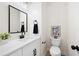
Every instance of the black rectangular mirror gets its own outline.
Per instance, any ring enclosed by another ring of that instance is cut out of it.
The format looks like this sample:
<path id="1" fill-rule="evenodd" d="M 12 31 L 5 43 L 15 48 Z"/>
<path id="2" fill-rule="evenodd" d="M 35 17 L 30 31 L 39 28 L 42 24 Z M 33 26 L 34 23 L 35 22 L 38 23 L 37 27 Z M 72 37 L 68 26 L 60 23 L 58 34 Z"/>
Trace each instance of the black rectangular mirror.
<path id="1" fill-rule="evenodd" d="M 26 12 L 22 11 L 19 9 L 17 9 L 17 8 L 10 5 L 8 6 L 9 10 L 9 27 L 8 32 L 11 33 L 20 33 L 21 31 L 21 26 L 23 22 L 24 24 L 25 29 L 24 27 L 25 32 L 27 32 L 27 27 L 28 29 L 27 23 L 28 17 L 27 19 L 28 16 Z"/>

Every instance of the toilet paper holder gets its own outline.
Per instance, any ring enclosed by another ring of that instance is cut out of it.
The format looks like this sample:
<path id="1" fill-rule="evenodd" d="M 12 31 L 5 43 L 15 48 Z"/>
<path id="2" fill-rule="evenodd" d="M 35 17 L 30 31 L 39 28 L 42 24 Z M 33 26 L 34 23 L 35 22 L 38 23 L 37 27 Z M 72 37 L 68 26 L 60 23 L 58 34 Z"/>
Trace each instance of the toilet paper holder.
<path id="1" fill-rule="evenodd" d="M 42 44 L 46 44 L 46 41 L 42 41 Z"/>
<path id="2" fill-rule="evenodd" d="M 71 46 L 72 50 L 75 50 L 79 51 L 79 46 L 77 44 L 76 46 L 72 45 Z"/>

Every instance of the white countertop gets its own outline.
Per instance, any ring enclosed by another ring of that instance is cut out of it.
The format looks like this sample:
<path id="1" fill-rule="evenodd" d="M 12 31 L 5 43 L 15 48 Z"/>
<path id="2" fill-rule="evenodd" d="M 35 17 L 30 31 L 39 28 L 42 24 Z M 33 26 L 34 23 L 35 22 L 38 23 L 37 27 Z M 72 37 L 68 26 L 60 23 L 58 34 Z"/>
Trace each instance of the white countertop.
<path id="1" fill-rule="evenodd" d="M 0 56 L 4 56 L 11 53 L 12 52 L 28 44 L 40 38 L 41 37 L 38 36 L 29 38 L 19 39 L 14 39 L 9 41 L 5 44 L 0 45 Z"/>

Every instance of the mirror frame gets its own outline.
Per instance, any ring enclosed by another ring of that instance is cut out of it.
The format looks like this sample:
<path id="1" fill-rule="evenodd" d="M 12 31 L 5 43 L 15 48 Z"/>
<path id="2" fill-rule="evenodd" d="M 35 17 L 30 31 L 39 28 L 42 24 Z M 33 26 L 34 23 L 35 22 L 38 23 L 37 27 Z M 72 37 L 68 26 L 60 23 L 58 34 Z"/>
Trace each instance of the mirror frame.
<path id="1" fill-rule="evenodd" d="M 26 14 L 26 31 L 25 32 L 29 31 L 28 30 L 28 14 L 25 12 L 13 6 L 9 5 L 8 6 L 8 32 L 12 34 L 13 33 L 22 33 L 20 32 L 11 32 L 10 29 L 10 7 L 11 7 L 25 14 Z"/>

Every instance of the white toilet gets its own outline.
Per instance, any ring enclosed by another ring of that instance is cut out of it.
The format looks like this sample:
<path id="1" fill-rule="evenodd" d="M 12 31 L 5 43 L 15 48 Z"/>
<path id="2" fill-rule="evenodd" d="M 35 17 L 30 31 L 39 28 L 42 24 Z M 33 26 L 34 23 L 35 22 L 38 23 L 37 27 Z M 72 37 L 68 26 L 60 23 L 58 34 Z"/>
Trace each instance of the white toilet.
<path id="1" fill-rule="evenodd" d="M 61 56 L 61 51 L 59 47 L 60 45 L 60 38 L 56 39 L 55 39 L 52 37 L 50 37 L 52 46 L 51 45 L 50 51 L 50 55 L 53 56 Z"/>

